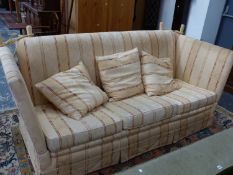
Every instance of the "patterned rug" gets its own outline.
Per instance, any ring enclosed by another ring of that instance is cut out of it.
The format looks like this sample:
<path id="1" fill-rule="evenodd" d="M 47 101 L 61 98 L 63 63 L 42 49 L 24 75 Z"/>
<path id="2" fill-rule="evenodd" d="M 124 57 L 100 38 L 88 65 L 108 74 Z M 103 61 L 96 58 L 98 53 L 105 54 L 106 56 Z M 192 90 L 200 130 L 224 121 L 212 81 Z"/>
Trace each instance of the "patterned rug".
<path id="1" fill-rule="evenodd" d="M 18 114 L 17 110 L 8 110 L 10 111 L 0 114 L 0 175 L 28 175 L 32 174 L 32 168 L 29 156 L 28 155 L 21 135 L 19 131 L 18 122 Z"/>
<path id="2" fill-rule="evenodd" d="M 0 114 L 0 175 L 30 175 L 34 172 L 21 135 L 19 130 L 18 123 L 18 114 L 17 110 L 13 110 Z M 225 129 L 229 128 L 233 126 L 233 113 L 230 112 L 221 107 L 218 106 L 215 112 L 215 120 L 214 125 L 210 127 L 185 138 L 178 142 L 161 148 L 156 149 L 135 158 L 125 163 L 117 165 L 101 170 L 97 172 L 91 173 L 91 175 L 108 175 L 123 170 L 152 159 L 180 148 L 188 145 L 204 138 L 212 135 Z"/>
<path id="3" fill-rule="evenodd" d="M 15 104 L 11 93 L 8 85 L 6 79 L 2 66 L 1 62 L 0 64 L 0 111 L 7 111 L 10 109 L 11 109 L 15 108 Z M 9 39 L 9 38 L 18 34 L 19 34 L 19 31 L 15 30 L 8 30 L 8 29 L 5 24 L 3 20 L 1 19 L 3 12 L 0 11 L 0 38 L 2 38 L 4 42 L 5 41 Z M 9 47 L 14 54 L 15 49 L 15 45 L 10 45 Z"/>

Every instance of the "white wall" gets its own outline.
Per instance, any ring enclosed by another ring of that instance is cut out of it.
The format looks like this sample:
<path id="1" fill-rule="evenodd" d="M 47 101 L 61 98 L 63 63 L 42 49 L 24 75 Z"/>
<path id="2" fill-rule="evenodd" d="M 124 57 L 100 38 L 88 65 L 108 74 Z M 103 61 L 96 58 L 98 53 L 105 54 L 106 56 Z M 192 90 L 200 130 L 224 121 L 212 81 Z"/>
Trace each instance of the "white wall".
<path id="1" fill-rule="evenodd" d="M 190 9 L 187 23 L 186 28 L 186 35 L 197 39 L 209 42 L 214 44 L 216 39 L 221 20 L 222 15 L 226 1 L 227 0 L 191 0 Z"/>
<path id="2" fill-rule="evenodd" d="M 163 21 L 164 23 L 164 28 L 167 29 L 171 29 L 172 27 L 173 18 L 175 7 L 175 5 L 176 1 L 174 0 L 161 0 L 160 10 L 159 21 L 159 22 Z"/>
<path id="3" fill-rule="evenodd" d="M 210 0 L 191 0 L 190 9 L 188 18 L 186 28 L 186 35 L 197 39 L 201 39 L 202 33 L 204 26 L 206 18 L 207 12 L 209 5 Z"/>
<path id="4" fill-rule="evenodd" d="M 210 43 L 213 43 L 214 45 L 217 35 L 220 24 L 223 11 L 225 6 L 226 0 L 210 0 L 210 2 L 204 26 L 202 34 L 201 39 Z"/>

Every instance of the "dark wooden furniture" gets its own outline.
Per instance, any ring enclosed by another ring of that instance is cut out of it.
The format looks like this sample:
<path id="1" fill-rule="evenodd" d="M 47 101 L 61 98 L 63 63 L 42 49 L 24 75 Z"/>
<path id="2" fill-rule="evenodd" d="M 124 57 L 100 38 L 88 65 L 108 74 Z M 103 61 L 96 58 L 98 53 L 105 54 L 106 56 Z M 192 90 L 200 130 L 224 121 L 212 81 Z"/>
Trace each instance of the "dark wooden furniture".
<path id="1" fill-rule="evenodd" d="M 135 0 L 76 0 L 75 3 L 75 14 L 76 18 L 75 23 L 75 31 L 80 33 L 85 32 L 94 32 L 113 31 L 117 31 L 132 30 L 133 19 L 134 13 L 134 6 Z"/>
<path id="2" fill-rule="evenodd" d="M 12 14 L 13 8 L 13 0 L 8 0 L 9 9 Z"/>
<path id="3" fill-rule="evenodd" d="M 7 11 L 10 10 L 10 6 L 9 1 L 11 0 L 0 0 L 0 8 L 6 9 Z"/>
<path id="4" fill-rule="evenodd" d="M 25 23 L 34 26 L 40 26 L 44 27 L 49 26 L 49 30 L 46 28 L 41 28 L 41 32 L 45 32 L 47 34 L 59 34 L 61 30 L 61 12 L 59 8 L 60 6 L 60 1 L 58 0 L 52 0 L 53 3 L 53 5 L 52 5 L 50 0 L 47 1 L 49 2 L 47 5 L 43 6 L 45 4 L 40 4 L 38 3 L 42 1 L 32 1 L 32 0 L 29 2 L 22 2 L 21 5 L 23 9 L 23 11 L 25 15 Z M 51 6 L 49 9 L 48 4 Z"/>
<path id="5" fill-rule="evenodd" d="M 185 24 L 186 26 L 188 16 L 189 14 L 189 12 L 191 0 L 176 0 L 175 9 L 173 19 L 172 29 L 175 30 L 180 30 L 180 28 L 181 24 Z"/>
<path id="6" fill-rule="evenodd" d="M 15 9 L 17 18 L 17 22 L 21 22 L 20 7 L 20 0 L 8 0 L 9 8 L 9 9 L 12 14 L 13 9 Z"/>
<path id="7" fill-rule="evenodd" d="M 145 3 L 144 18 L 143 29 L 146 30 L 156 30 L 157 28 L 158 21 L 160 8 L 160 0 L 146 0 Z"/>
<path id="8" fill-rule="evenodd" d="M 29 0 L 29 4 L 32 6 L 38 8 L 36 9 L 45 10 L 49 10 L 47 11 L 52 10 L 59 11 L 60 9 L 60 4 L 60 0 Z M 64 0 L 61 1 L 62 3 Z"/>
<path id="9" fill-rule="evenodd" d="M 11 30 L 19 30 L 20 32 L 20 34 L 26 34 L 26 28 L 27 24 L 25 23 L 8 23 L 7 26 L 8 29 Z M 35 30 L 39 29 L 48 30 L 50 29 L 50 26 L 32 26 L 32 29 L 37 29 Z M 35 33 L 35 35 L 40 35 L 37 33 Z"/>

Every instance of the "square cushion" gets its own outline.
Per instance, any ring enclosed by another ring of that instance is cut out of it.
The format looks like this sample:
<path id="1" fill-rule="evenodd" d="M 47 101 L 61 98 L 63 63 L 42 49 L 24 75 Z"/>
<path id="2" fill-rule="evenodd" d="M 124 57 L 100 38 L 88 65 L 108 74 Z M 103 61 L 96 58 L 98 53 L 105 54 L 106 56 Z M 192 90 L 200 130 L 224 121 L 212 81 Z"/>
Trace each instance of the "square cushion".
<path id="1" fill-rule="evenodd" d="M 108 101 L 107 95 L 98 87 L 92 82 L 88 73 L 85 67 L 81 61 L 78 65 L 67 71 L 58 73 L 47 79 L 41 82 L 36 84 L 36 86 L 39 90 L 44 96 L 67 116 L 75 119 L 79 119 L 86 114 L 95 108 Z"/>
<path id="2" fill-rule="evenodd" d="M 137 47 L 135 49 L 111 55 L 96 57 L 100 74 L 101 81 L 104 89 L 108 95 L 110 97 L 114 100 L 119 100 L 127 98 L 144 92 L 141 75 L 141 68 L 139 54 Z"/>
<path id="3" fill-rule="evenodd" d="M 142 75 L 142 76 L 145 92 L 146 92 L 148 96 L 159 95 L 163 95 L 178 89 L 181 87 L 178 80 L 174 80 L 173 77 L 173 66 L 171 58 L 158 58 L 147 53 L 143 51 L 141 53 Z"/>

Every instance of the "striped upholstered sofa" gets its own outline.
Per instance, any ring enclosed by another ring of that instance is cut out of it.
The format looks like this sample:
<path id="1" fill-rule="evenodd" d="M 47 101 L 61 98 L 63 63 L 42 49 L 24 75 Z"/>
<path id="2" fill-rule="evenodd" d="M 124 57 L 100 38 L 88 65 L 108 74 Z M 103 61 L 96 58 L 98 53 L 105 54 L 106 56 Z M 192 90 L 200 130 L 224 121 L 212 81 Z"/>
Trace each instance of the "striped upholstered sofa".
<path id="1" fill-rule="evenodd" d="M 182 35 L 178 35 L 172 31 L 134 31 L 130 32 L 119 32 L 50 36 L 27 38 L 19 41 L 17 44 L 16 59 L 7 48 L 0 48 L 0 58 L 8 81 L 20 112 L 20 126 L 23 137 L 37 174 L 75 174 L 83 174 L 126 161 L 138 155 L 153 149 L 176 142 L 184 137 L 211 125 L 216 104 L 222 92 L 233 63 L 233 53 L 229 50 L 190 38 Z M 78 64 L 81 59 L 87 67 L 92 79 L 97 85 L 101 86 L 98 70 L 96 66 L 95 56 L 101 56 L 131 49 L 136 47 L 158 57 L 169 57 L 174 60 L 175 78 L 182 80 L 182 88 L 166 95 L 149 97 L 143 94 L 121 101 L 109 102 L 95 110 L 93 115 L 88 115 L 80 120 L 74 120 L 65 116 L 53 107 L 37 90 L 34 85 L 54 74 L 68 69 Z M 18 67 L 15 63 L 18 58 Z"/>

